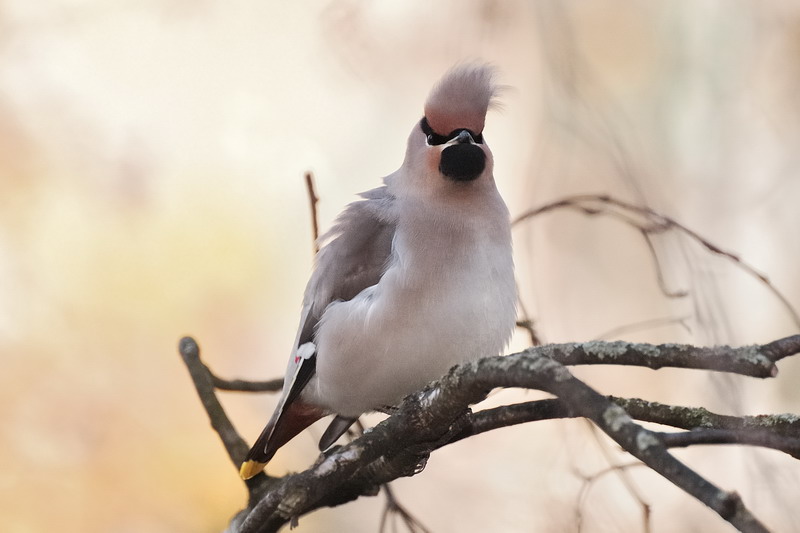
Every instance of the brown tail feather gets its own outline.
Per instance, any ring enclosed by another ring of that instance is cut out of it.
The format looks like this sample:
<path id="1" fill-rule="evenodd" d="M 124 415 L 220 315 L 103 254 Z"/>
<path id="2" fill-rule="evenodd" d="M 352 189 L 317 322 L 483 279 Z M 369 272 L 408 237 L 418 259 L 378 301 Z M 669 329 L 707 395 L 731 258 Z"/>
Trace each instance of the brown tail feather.
<path id="1" fill-rule="evenodd" d="M 273 457 L 277 450 L 313 423 L 325 415 L 324 411 L 318 407 L 309 405 L 297 400 L 288 405 L 280 412 L 276 412 L 273 417 L 264 429 L 248 453 L 241 467 L 240 473 L 243 479 L 248 479 L 258 474 Z"/>

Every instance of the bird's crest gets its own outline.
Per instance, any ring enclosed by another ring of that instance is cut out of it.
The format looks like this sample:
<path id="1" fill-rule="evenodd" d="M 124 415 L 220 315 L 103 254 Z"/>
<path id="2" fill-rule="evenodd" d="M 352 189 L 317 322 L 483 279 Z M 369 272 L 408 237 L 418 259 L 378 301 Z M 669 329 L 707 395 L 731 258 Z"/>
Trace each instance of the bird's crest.
<path id="1" fill-rule="evenodd" d="M 458 129 L 465 128 L 475 133 L 482 133 L 487 111 L 497 94 L 498 88 L 494 81 L 494 67 L 482 64 L 459 64 L 447 72 L 431 91 L 425 105 L 425 115 L 432 129 L 441 136 Z"/>

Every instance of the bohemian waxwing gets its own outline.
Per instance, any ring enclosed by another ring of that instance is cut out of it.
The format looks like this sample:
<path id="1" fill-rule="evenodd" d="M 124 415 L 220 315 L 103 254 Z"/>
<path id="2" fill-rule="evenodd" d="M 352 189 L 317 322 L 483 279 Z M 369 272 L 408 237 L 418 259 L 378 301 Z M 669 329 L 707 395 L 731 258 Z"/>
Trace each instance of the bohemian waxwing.
<path id="1" fill-rule="evenodd" d="M 320 241 L 322 246 L 305 293 L 300 323 L 288 365 L 282 395 L 273 415 L 242 464 L 241 474 L 246 480 L 260 472 L 281 446 L 315 421 L 328 414 L 336 415 L 320 441 L 320 450 L 330 447 L 362 413 L 398 404 L 406 396 L 445 374 L 452 365 L 501 353 L 514 329 L 516 296 L 508 209 L 497 190 L 493 176 L 493 156 L 482 135 L 487 111 L 496 92 L 491 67 L 464 64 L 449 71 L 432 90 L 425 105 L 423 117 L 409 135 L 404 163 L 398 170 L 384 179 L 384 185 L 361 194 L 362 200 L 350 204 Z"/>

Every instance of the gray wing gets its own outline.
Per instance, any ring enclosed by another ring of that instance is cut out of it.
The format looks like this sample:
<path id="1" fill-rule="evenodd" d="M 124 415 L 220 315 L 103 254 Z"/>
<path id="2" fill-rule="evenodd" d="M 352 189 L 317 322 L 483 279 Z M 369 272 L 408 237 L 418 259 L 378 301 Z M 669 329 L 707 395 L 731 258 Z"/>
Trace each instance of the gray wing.
<path id="1" fill-rule="evenodd" d="M 385 186 L 361 194 L 364 199 L 350 204 L 339 217 L 330 231 L 319 239 L 324 243 L 316 259 L 316 267 L 306 289 L 301 321 L 287 368 L 282 397 L 270 420 L 248 453 L 240 471 L 243 478 L 248 479 L 258 473 L 282 445 L 325 414 L 321 408 L 305 404 L 299 396 L 316 372 L 316 347 L 313 343 L 314 330 L 328 304 L 336 300 L 350 300 L 366 288 L 378 283 L 390 258 L 396 225 L 394 210 L 394 199 Z M 319 442 L 322 450 L 339 438 L 356 419 L 337 416 Z"/>
<path id="2" fill-rule="evenodd" d="M 351 203 L 337 219 L 332 229 L 320 238 L 322 246 L 317 256 L 315 270 L 306 288 L 302 321 L 298 334 L 298 346 L 313 340 L 314 329 L 325 309 L 332 302 L 338 300 L 348 301 L 366 288 L 376 284 L 382 275 L 391 256 L 392 244 L 396 226 L 395 200 L 384 185 L 361 194 L 363 200 Z"/>

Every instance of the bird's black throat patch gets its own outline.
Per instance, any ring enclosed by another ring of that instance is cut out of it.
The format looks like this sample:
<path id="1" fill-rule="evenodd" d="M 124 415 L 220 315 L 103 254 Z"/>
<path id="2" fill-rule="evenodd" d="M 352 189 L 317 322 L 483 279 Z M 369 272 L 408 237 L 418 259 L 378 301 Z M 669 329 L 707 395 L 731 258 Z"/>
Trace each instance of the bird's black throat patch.
<path id="1" fill-rule="evenodd" d="M 439 169 L 443 175 L 455 181 L 470 181 L 478 178 L 485 168 L 486 164 L 486 155 L 480 147 L 474 144 L 455 144 L 444 149 L 441 154 Z"/>

